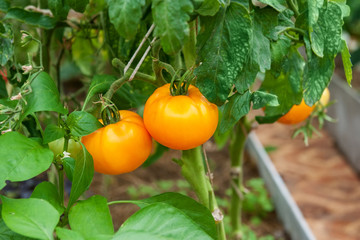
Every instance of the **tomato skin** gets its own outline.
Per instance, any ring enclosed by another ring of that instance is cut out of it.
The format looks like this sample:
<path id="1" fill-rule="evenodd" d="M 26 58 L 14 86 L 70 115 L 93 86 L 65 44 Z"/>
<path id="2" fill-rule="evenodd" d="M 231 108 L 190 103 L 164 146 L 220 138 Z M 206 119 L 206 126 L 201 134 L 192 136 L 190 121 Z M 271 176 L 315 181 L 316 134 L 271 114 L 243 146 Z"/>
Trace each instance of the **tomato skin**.
<path id="1" fill-rule="evenodd" d="M 142 119 L 138 114 L 131 111 L 122 110 L 119 111 L 121 119 L 119 122 L 105 126 L 86 136 L 82 137 L 82 142 L 93 158 L 95 171 L 105 174 L 114 175 L 131 172 L 137 168 L 147 159 L 151 152 L 152 148 L 152 139 L 145 127 Z"/>
<path id="2" fill-rule="evenodd" d="M 299 123 L 303 121 L 310 116 L 315 107 L 315 105 L 311 106 L 306 105 L 304 98 L 299 105 L 293 105 L 291 109 L 283 116 L 277 120 L 277 122 L 285 124 L 295 124 Z"/>
<path id="3" fill-rule="evenodd" d="M 324 92 L 323 92 L 321 97 L 319 101 L 320 105 L 323 107 L 327 105 L 330 99 L 330 92 L 328 88 L 325 88 Z"/>
<path id="4" fill-rule="evenodd" d="M 151 136 L 159 143 L 170 148 L 178 150 L 186 150 L 194 148 L 206 142 L 214 133 L 217 127 L 218 121 L 218 109 L 216 105 L 209 102 L 200 92 L 195 86 L 190 85 L 188 91 L 187 95 L 172 96 L 170 92 L 170 84 L 163 85 L 165 86 L 160 87 L 150 96 L 145 105 L 143 118 L 145 125 Z"/>
<path id="5" fill-rule="evenodd" d="M 49 148 L 54 154 L 54 156 L 63 153 L 64 142 L 64 138 L 60 138 L 49 143 L 48 142 Z M 70 154 L 70 157 L 74 158 L 81 150 L 82 149 L 81 144 L 72 139 L 69 139 L 67 152 L 71 153 Z"/>

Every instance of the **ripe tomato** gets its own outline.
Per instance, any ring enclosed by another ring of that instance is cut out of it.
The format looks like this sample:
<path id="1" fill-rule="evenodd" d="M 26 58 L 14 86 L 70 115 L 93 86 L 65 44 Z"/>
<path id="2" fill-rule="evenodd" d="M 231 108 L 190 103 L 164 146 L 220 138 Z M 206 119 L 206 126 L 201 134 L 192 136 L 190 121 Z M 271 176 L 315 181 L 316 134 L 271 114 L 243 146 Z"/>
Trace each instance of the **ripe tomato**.
<path id="1" fill-rule="evenodd" d="M 119 122 L 105 126 L 86 136 L 82 137 L 82 141 L 86 148 L 93 157 L 95 171 L 100 173 L 113 175 L 131 172 L 137 168 L 147 159 L 151 152 L 152 148 L 152 139 L 145 127 L 142 119 L 139 115 L 133 112 L 125 110 L 119 111 L 121 118 Z"/>
<path id="2" fill-rule="evenodd" d="M 161 144 L 170 148 L 180 150 L 186 150 L 194 148 L 206 142 L 214 133 L 217 127 L 218 121 L 218 110 L 217 106 L 209 102 L 200 92 L 195 86 L 190 85 L 188 91 L 187 95 L 172 96 L 170 92 L 170 84 L 166 84 L 158 89 L 150 96 L 145 105 L 144 112 L 144 122 L 147 129 L 152 137 Z"/>
<path id="3" fill-rule="evenodd" d="M 64 142 L 64 138 L 60 138 L 49 143 L 48 142 L 49 148 L 54 154 L 54 156 L 63 153 Z M 80 151 L 81 149 L 81 144 L 77 142 L 72 139 L 70 139 L 68 143 L 68 148 L 67 153 L 68 151 L 71 155 L 69 156 L 74 158 Z"/>
<path id="4" fill-rule="evenodd" d="M 304 99 L 303 99 L 301 103 L 298 105 L 293 105 L 293 107 L 283 116 L 277 120 L 279 122 L 285 124 L 295 124 L 299 123 L 303 121 L 310 116 L 315 107 L 315 105 L 311 106 L 306 105 Z"/>
<path id="5" fill-rule="evenodd" d="M 330 92 L 328 88 L 325 88 L 324 92 L 323 92 L 321 97 L 319 101 L 319 102 L 321 105 L 322 106 L 326 106 L 328 103 L 330 99 Z"/>

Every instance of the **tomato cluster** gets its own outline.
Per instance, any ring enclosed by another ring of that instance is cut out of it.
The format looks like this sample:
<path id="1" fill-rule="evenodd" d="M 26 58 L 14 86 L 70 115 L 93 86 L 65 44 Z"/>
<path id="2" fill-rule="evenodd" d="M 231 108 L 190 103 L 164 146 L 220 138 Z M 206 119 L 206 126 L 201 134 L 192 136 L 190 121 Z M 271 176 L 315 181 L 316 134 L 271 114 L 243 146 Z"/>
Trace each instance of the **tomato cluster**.
<path id="1" fill-rule="evenodd" d="M 152 148 L 152 137 L 161 144 L 170 148 L 180 150 L 185 150 L 194 148 L 206 142 L 213 134 L 217 128 L 218 120 L 218 110 L 217 106 L 209 102 L 200 92 L 196 87 L 190 85 L 186 95 L 172 96 L 169 83 L 157 89 L 150 97 L 145 104 L 144 113 L 144 120 L 137 114 L 133 112 L 125 110 L 119 111 L 121 117 L 119 122 L 111 124 L 99 129 L 91 134 L 83 137 L 82 141 L 86 148 L 93 157 L 94 167 L 97 172 L 108 174 L 118 174 L 130 172 L 136 169 L 147 159 L 151 152 Z"/>

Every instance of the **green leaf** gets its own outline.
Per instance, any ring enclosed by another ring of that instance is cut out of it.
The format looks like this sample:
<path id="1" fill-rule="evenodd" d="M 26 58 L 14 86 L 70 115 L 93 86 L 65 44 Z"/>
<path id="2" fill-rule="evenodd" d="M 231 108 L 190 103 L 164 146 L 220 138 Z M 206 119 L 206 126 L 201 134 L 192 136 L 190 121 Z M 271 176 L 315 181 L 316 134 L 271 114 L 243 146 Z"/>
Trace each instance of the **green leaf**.
<path id="1" fill-rule="evenodd" d="M 44 132 L 43 140 L 43 144 L 46 144 L 53 141 L 61 138 L 64 137 L 65 133 L 65 131 L 63 128 L 56 126 L 58 125 L 53 124 L 49 124 L 46 128 Z"/>
<path id="2" fill-rule="evenodd" d="M 281 12 L 287 9 L 286 6 L 286 1 L 284 0 L 259 0 L 259 2 L 261 2 L 265 4 L 269 5 L 278 11 Z"/>
<path id="3" fill-rule="evenodd" d="M 109 12 L 110 22 L 113 23 L 116 29 L 121 36 L 129 40 L 134 38 L 137 32 L 138 26 L 142 17 L 142 8 L 145 4 L 145 0 L 108 0 L 108 8 Z"/>
<path id="4" fill-rule="evenodd" d="M 92 76 L 94 71 L 94 65 L 95 59 L 93 46 L 90 40 L 91 39 L 84 38 L 80 36 L 79 36 L 75 38 L 75 39 L 72 46 L 72 55 L 73 59 L 83 74 L 88 76 Z"/>
<path id="5" fill-rule="evenodd" d="M 56 24 L 56 20 L 53 18 L 49 17 L 37 12 L 30 12 L 20 8 L 10 8 L 7 12 L 4 18 L 5 19 L 14 19 L 32 26 L 38 27 L 46 29 L 50 29 L 54 28 Z"/>
<path id="6" fill-rule="evenodd" d="M 60 240 L 85 240 L 85 238 L 78 232 L 68 229 L 64 228 L 56 227 L 56 233 Z"/>
<path id="7" fill-rule="evenodd" d="M 49 182 L 45 181 L 37 185 L 31 195 L 31 198 L 34 198 L 46 200 L 48 202 L 61 214 L 64 212 L 64 207 L 62 206 L 60 197 L 57 189 L 55 185 Z"/>
<path id="8" fill-rule="evenodd" d="M 342 40 L 341 45 L 341 53 L 344 69 L 345 74 L 347 81 L 349 85 L 350 86 L 351 86 L 352 76 L 352 68 L 351 57 L 346 43 L 345 40 Z"/>
<path id="9" fill-rule="evenodd" d="M 0 98 L 6 98 L 4 99 L 8 98 L 8 95 L 6 87 L 5 81 L 0 73 Z"/>
<path id="10" fill-rule="evenodd" d="M 251 94 L 251 100 L 253 103 L 253 109 L 259 109 L 265 106 L 265 105 L 272 106 L 279 106 L 279 104 L 277 96 L 273 94 L 268 93 L 261 91 L 256 91 Z"/>
<path id="11" fill-rule="evenodd" d="M 68 207 L 71 207 L 76 201 L 89 187 L 91 183 L 94 173 L 94 168 L 93 161 L 92 157 L 86 149 L 84 145 L 81 143 L 82 147 L 82 151 L 80 152 L 76 158 L 74 171 L 73 176 L 72 187 L 69 200 Z"/>
<path id="12" fill-rule="evenodd" d="M 14 232 L 8 228 L 2 218 L 2 217 L 0 213 L 0 238 L 2 240 L 33 240 L 33 238 L 29 238 Z M 0 205 L 0 212 L 1 214 L 2 209 L 2 205 Z"/>
<path id="13" fill-rule="evenodd" d="M 71 182 L 73 181 L 73 175 L 75 168 L 75 162 L 76 162 L 74 158 L 68 157 L 69 158 L 64 158 L 63 160 L 63 164 L 66 175 Z"/>
<path id="14" fill-rule="evenodd" d="M 251 92 L 247 91 L 243 94 L 235 93 L 234 95 L 230 97 L 229 102 L 225 104 L 224 111 L 224 115 L 221 122 L 220 123 L 219 128 L 220 134 L 224 133 L 231 128 L 239 121 L 241 117 L 245 116 L 250 110 Z"/>
<path id="15" fill-rule="evenodd" d="M 211 102 L 221 106 L 225 102 L 236 79 L 248 59 L 251 36 L 251 21 L 250 16 L 246 8 L 242 5 L 238 3 L 231 3 L 227 9 L 222 9 L 213 17 L 201 17 L 202 28 L 197 41 L 198 57 L 197 62 L 202 64 L 194 70 L 197 77 L 196 84 L 204 96 Z"/>
<path id="16" fill-rule="evenodd" d="M 346 5 L 346 0 L 329 0 L 336 3 L 337 4 L 338 4 L 342 11 L 342 15 L 343 19 L 344 17 L 348 17 L 350 16 L 351 10 L 352 8 L 350 6 Z M 356 4 L 355 1 L 349 1 L 349 4 Z M 355 12 L 353 8 L 353 12 L 356 13 L 356 10 Z"/>
<path id="17" fill-rule="evenodd" d="M 5 180 L 16 181 L 23 181 L 34 177 L 48 169 L 52 162 L 53 158 L 53 153 L 49 149 L 43 148 L 40 144 L 33 140 L 29 139 L 17 132 L 10 132 L 0 136 L 0 170 L 0 190 L 5 186 Z"/>
<path id="18" fill-rule="evenodd" d="M 145 199 L 140 200 L 136 203 L 139 207 L 144 208 L 150 204 L 159 203 L 166 203 L 166 204 L 176 208 L 182 212 L 187 216 L 193 220 L 195 225 L 197 225 L 210 236 L 215 239 L 217 235 L 216 230 L 215 222 L 213 217 L 210 211 L 204 206 L 193 199 L 178 193 L 174 193 L 168 192 Z"/>
<path id="19" fill-rule="evenodd" d="M 315 54 L 320 57 L 323 57 L 324 46 L 324 42 L 323 29 L 322 29 L 316 24 L 318 20 L 319 16 L 319 10 L 322 8 L 324 0 L 315 0 L 313 1 L 307 1 L 308 7 L 307 15 L 308 17 L 307 21 L 308 21 L 309 32 L 311 44 L 312 49 Z"/>
<path id="20" fill-rule="evenodd" d="M 158 203 L 154 203 L 141 209 L 125 221 L 113 238 L 115 240 L 123 240 L 147 239 L 151 240 L 155 239 L 170 240 L 196 239 L 197 240 L 208 240 L 215 239 L 211 237 L 190 218 L 177 208 L 165 203 L 160 202 Z"/>
<path id="21" fill-rule="evenodd" d="M 65 0 L 65 4 L 69 6 L 76 11 L 81 13 L 84 12 L 86 7 L 89 2 L 89 0 Z"/>
<path id="22" fill-rule="evenodd" d="M 69 222 L 71 229 L 76 231 L 82 234 L 86 239 L 98 235 L 114 235 L 114 230 L 112 220 L 106 198 L 98 195 L 95 195 L 84 201 L 80 201 L 74 206 L 70 209 L 69 216 Z"/>
<path id="23" fill-rule="evenodd" d="M 161 45 L 165 53 L 171 55 L 176 53 L 181 50 L 186 38 L 189 36 L 189 27 L 187 22 L 191 19 L 189 15 L 193 10 L 193 6 L 190 0 L 180 0 L 176 1 L 168 0 L 153 0 L 152 7 L 152 13 L 154 21 L 156 27 L 154 32 L 155 36 L 159 37 L 161 41 Z"/>
<path id="24" fill-rule="evenodd" d="M 87 135 L 102 127 L 102 125 L 98 120 L 98 119 L 89 113 L 88 113 L 84 111 L 73 111 L 68 117 L 66 121 L 67 126 L 70 128 L 71 135 L 75 137 L 79 137 Z"/>
<path id="25" fill-rule="evenodd" d="M 4 28 L 3 29 L 3 32 L 0 33 L 0 65 L 3 66 L 11 59 L 14 53 L 13 41 L 14 41 L 13 37 L 13 33 L 10 25 L 8 24 L 6 24 L 0 23 L 0 27 Z"/>
<path id="26" fill-rule="evenodd" d="M 218 12 L 220 7 L 220 3 L 219 0 L 202 0 L 201 3 L 201 4 L 195 11 L 199 14 L 203 16 L 213 16 Z"/>
<path id="27" fill-rule="evenodd" d="M 304 98 L 307 105 L 311 106 L 319 100 L 324 90 L 328 86 L 334 70 L 334 59 L 341 45 L 342 19 L 342 13 L 340 7 L 336 3 L 328 2 L 327 7 L 324 6 L 319 12 L 319 17 L 317 23 L 316 23 L 323 33 L 324 41 L 324 55 L 322 58 L 311 54 L 307 56 L 309 60 L 308 61 L 305 70 L 303 88 L 304 86 Z"/>
<path id="28" fill-rule="evenodd" d="M 27 199 L 12 199 L 2 196 L 0 196 L 3 204 L 2 209 L 2 216 L 4 221 L 9 228 L 15 232 L 30 237 L 40 239 L 53 239 L 53 232 L 60 218 L 60 214 L 51 204 L 46 201 L 42 199 L 31 198 Z"/>
<path id="29" fill-rule="evenodd" d="M 53 13 L 54 17 L 60 20 L 64 20 L 67 18 L 68 12 L 69 12 L 70 8 L 66 3 L 65 5 L 65 0 L 48 0 L 48 6 L 52 13 Z"/>
<path id="30" fill-rule="evenodd" d="M 59 113 L 66 114 L 68 109 L 65 109 L 60 100 L 60 96 L 54 81 L 51 78 L 46 72 L 42 72 L 34 79 L 33 79 L 30 85 L 32 90 L 30 94 L 29 94 L 24 97 L 27 103 L 25 110 L 20 119 L 20 122 L 28 115 L 35 112 L 44 111 L 54 111 Z"/>
<path id="31" fill-rule="evenodd" d="M 10 4 L 8 0 L 0 0 L 0 11 L 5 12 L 7 12 L 10 7 Z"/>

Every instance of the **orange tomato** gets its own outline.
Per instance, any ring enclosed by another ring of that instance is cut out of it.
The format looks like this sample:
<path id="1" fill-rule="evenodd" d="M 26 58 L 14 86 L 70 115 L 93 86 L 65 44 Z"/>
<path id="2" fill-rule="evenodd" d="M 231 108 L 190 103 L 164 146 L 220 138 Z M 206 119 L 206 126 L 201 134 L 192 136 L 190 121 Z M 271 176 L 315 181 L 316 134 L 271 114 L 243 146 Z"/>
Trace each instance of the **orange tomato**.
<path id="1" fill-rule="evenodd" d="M 315 105 L 311 106 L 306 105 L 304 99 L 303 99 L 299 105 L 293 105 L 291 109 L 283 116 L 276 121 L 285 124 L 295 124 L 299 123 L 303 121 L 310 116 L 315 107 Z"/>
<path id="2" fill-rule="evenodd" d="M 214 133 L 217 127 L 218 121 L 218 110 L 217 106 L 211 103 L 200 93 L 199 89 L 194 86 L 190 85 L 188 91 L 187 95 L 172 96 L 170 92 L 170 84 L 166 84 L 158 89 L 150 96 L 145 105 L 143 118 L 145 125 L 151 136 L 159 143 L 170 148 L 180 150 L 186 150 L 194 148 L 206 142 Z"/>
<path id="3" fill-rule="evenodd" d="M 121 118 L 119 122 L 105 126 L 82 138 L 82 142 L 93 158 L 95 171 L 100 173 L 113 175 L 131 172 L 137 168 L 147 159 L 151 152 L 152 148 L 152 139 L 145 127 L 142 119 L 139 115 L 133 112 L 125 110 L 119 111 Z"/>
<path id="4" fill-rule="evenodd" d="M 321 97 L 319 101 L 320 105 L 323 107 L 327 105 L 330 99 L 330 92 L 328 88 L 325 88 L 324 92 L 323 92 Z"/>

